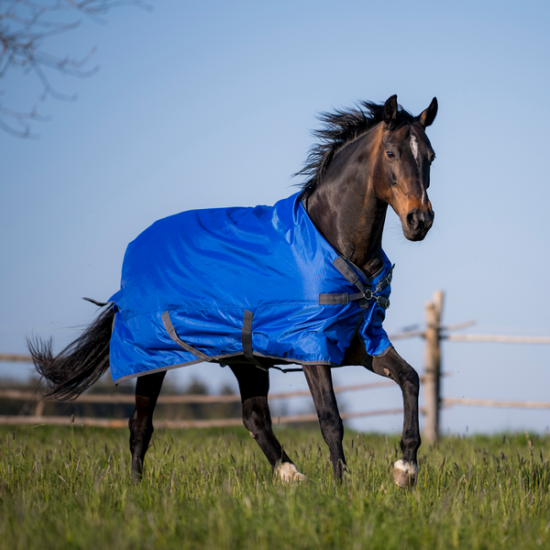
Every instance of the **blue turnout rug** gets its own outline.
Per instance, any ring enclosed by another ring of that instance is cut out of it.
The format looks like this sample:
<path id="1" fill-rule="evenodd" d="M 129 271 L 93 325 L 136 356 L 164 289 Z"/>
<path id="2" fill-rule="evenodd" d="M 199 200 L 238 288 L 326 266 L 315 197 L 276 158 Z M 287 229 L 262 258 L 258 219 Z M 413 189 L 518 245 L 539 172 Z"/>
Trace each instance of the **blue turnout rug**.
<path id="1" fill-rule="evenodd" d="M 392 267 L 386 255 L 384 268 L 372 279 L 368 279 L 358 268 L 341 257 L 317 230 L 295 194 L 271 206 L 243 207 L 188 211 L 159 220 L 141 234 L 128 246 L 123 263 L 121 289 L 110 299 L 116 312 L 110 348 L 111 373 L 115 381 L 205 361 L 223 362 L 229 358 L 244 355 L 254 363 L 257 357 L 273 358 L 283 363 L 340 365 L 354 335 L 358 333 L 363 340 L 368 354 L 375 356 L 383 354 L 392 346 L 382 326 L 389 300 Z"/>

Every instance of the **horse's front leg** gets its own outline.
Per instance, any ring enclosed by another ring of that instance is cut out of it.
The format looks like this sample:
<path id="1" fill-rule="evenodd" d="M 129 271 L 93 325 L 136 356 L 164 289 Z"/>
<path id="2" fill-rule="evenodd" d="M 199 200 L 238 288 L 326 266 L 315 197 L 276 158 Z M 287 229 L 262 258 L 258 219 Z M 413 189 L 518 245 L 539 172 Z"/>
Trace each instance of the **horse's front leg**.
<path id="1" fill-rule="evenodd" d="M 396 483 L 403 488 L 412 486 L 416 483 L 418 470 L 417 461 L 417 452 L 421 442 L 419 427 L 419 411 L 418 407 L 419 385 L 419 377 L 415 370 L 392 348 L 383 356 L 373 357 L 367 354 L 363 343 L 357 336 L 352 342 L 342 365 L 361 365 L 379 375 L 390 378 L 398 384 L 402 391 L 404 406 L 404 421 L 402 437 L 400 444 L 403 455 L 394 465 L 393 476 Z"/>
<path id="2" fill-rule="evenodd" d="M 281 446 L 272 429 L 272 424 L 268 402 L 269 380 L 269 373 L 259 369 L 249 363 L 234 363 L 229 366 L 238 380 L 241 395 L 243 424 L 248 429 L 250 434 L 256 441 L 264 453 L 275 472 L 282 481 L 296 481 L 306 478 L 297 469 Z"/>
<path id="3" fill-rule="evenodd" d="M 303 369 L 312 395 L 317 412 L 321 430 L 323 437 L 329 448 L 335 478 L 340 480 L 346 467 L 346 463 L 342 444 L 344 433 L 343 423 L 339 414 L 336 398 L 334 391 L 330 366 L 322 365 L 304 365 Z"/>
<path id="4" fill-rule="evenodd" d="M 402 436 L 400 446 L 403 454 L 402 458 L 395 463 L 393 471 L 394 481 L 402 488 L 412 486 L 416 483 L 418 471 L 417 458 L 417 452 L 421 442 L 419 426 L 419 410 L 418 406 L 419 386 L 419 377 L 415 370 L 392 348 L 384 356 L 372 358 L 372 370 L 379 375 L 391 378 L 399 385 L 402 391 L 404 407 L 404 420 Z"/>

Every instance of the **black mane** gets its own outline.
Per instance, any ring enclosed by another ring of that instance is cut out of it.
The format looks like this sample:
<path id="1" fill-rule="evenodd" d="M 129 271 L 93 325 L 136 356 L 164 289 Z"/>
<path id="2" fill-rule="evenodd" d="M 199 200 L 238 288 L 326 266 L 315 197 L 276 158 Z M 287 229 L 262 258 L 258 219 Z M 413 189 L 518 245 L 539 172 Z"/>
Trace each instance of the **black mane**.
<path id="1" fill-rule="evenodd" d="M 302 198 L 307 197 L 319 183 L 335 155 L 347 144 L 357 139 L 379 123 L 383 121 L 384 105 L 363 100 L 357 107 L 343 110 L 338 110 L 334 113 L 321 113 L 318 118 L 325 125 L 322 129 L 314 131 L 313 135 L 318 139 L 318 143 L 313 146 L 310 151 L 304 167 L 293 176 L 306 176 L 307 180 L 300 185 L 303 190 Z M 413 122 L 414 116 L 399 105 L 397 117 L 392 121 L 390 129 L 395 130 L 408 123 Z"/>

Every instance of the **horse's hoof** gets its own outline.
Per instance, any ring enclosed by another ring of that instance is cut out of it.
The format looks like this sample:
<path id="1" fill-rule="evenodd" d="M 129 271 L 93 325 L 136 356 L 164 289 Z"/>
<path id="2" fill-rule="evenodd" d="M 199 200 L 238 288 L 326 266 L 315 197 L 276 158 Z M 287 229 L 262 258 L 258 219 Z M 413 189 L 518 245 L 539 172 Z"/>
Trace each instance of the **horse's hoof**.
<path id="1" fill-rule="evenodd" d="M 395 482 L 400 488 L 405 489 L 412 488 L 416 484 L 418 472 L 418 466 L 414 463 L 409 463 L 402 460 L 398 460 L 394 465 L 392 474 Z"/>
<path id="2" fill-rule="evenodd" d="M 298 471 L 294 464 L 286 462 L 278 466 L 276 473 L 282 482 L 286 483 L 293 482 L 301 481 L 307 479 L 304 475 Z"/>

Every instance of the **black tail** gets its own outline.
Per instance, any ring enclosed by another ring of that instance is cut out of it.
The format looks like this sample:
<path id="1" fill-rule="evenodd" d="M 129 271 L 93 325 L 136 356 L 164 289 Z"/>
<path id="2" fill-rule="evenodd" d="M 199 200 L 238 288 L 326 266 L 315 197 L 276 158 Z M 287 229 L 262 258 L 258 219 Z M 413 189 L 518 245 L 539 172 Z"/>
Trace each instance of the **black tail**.
<path id="1" fill-rule="evenodd" d="M 109 367 L 109 350 L 113 319 L 115 314 L 111 305 L 98 316 L 98 317 L 82 334 L 55 357 L 52 352 L 52 340 L 45 342 L 39 339 L 33 340 L 27 340 L 28 347 L 37 371 L 49 382 L 49 391 L 44 395 L 64 400 L 75 398 L 96 382 Z"/>

